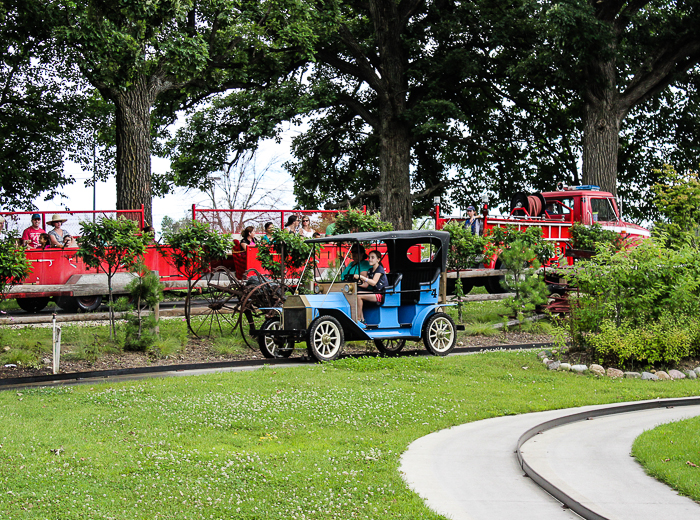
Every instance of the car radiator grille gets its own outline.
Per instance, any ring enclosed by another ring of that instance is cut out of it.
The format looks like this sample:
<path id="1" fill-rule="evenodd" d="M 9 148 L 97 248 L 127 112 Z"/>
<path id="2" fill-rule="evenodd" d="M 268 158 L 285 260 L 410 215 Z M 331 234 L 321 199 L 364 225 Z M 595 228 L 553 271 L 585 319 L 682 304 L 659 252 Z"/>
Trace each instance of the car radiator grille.
<path id="1" fill-rule="evenodd" d="M 284 330 L 301 330 L 306 329 L 306 308 L 297 308 L 293 309 L 284 309 Z"/>

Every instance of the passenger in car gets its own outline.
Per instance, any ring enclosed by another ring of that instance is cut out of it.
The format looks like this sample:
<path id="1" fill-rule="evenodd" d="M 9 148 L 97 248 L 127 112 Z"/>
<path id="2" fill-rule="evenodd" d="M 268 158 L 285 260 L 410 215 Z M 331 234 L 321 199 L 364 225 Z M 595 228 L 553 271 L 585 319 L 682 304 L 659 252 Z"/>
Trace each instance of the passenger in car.
<path id="1" fill-rule="evenodd" d="M 370 292 L 362 292 L 358 294 L 357 307 L 358 321 L 365 324 L 363 312 L 363 302 L 368 302 L 379 305 L 383 302 L 385 288 L 388 284 L 388 279 L 385 271 L 380 262 L 382 254 L 378 251 L 374 250 L 369 253 L 369 263 L 370 267 L 366 276 L 354 275 L 361 283 L 358 287 L 359 291 L 363 289 Z"/>
<path id="2" fill-rule="evenodd" d="M 366 261 L 367 257 L 364 247 L 360 244 L 354 244 L 351 249 L 352 262 L 342 271 L 342 279 L 346 281 L 355 281 L 355 275 L 361 275 L 366 276 L 370 266 L 368 262 Z"/>

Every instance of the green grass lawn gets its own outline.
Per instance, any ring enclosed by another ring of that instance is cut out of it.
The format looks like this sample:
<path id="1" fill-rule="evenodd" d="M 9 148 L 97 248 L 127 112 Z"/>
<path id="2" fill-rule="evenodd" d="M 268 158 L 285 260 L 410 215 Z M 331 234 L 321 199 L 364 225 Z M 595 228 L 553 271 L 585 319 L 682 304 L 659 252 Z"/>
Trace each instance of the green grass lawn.
<path id="1" fill-rule="evenodd" d="M 633 444 L 632 453 L 650 475 L 666 483 L 682 494 L 700 503 L 700 416 L 659 426 L 640 435 Z"/>
<path id="2" fill-rule="evenodd" d="M 697 381 L 655 382 L 628 379 L 616 380 L 547 371 L 532 352 L 508 352 L 466 356 L 347 359 L 328 364 L 283 369 L 270 368 L 249 372 L 0 393 L 0 481 L 2 518 L 221 519 L 263 519 L 436 518 L 404 484 L 398 472 L 399 456 L 413 440 L 437 430 L 490 417 L 599 403 L 693 395 L 698 391 Z"/>

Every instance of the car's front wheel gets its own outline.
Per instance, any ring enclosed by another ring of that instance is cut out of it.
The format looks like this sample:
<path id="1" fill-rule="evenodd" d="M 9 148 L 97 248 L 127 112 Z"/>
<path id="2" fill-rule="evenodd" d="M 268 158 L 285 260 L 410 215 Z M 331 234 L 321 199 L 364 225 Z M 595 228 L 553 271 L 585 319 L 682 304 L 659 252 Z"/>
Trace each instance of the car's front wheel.
<path id="1" fill-rule="evenodd" d="M 342 327 L 336 319 L 330 316 L 321 316 L 312 322 L 308 335 L 307 342 L 307 346 L 310 356 L 320 361 L 331 361 L 337 359 L 341 352 L 344 345 L 344 335 Z"/>
<path id="2" fill-rule="evenodd" d="M 454 322 L 450 316 L 442 312 L 438 312 L 430 316 L 424 325 L 422 336 L 423 341 L 428 351 L 434 355 L 441 356 L 447 355 L 456 345 L 456 328 Z"/>

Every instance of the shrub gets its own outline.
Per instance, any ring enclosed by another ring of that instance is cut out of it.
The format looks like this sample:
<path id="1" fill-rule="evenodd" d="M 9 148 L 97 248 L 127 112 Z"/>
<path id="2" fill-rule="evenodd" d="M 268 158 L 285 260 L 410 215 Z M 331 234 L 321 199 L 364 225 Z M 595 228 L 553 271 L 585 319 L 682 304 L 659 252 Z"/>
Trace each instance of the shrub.
<path id="1" fill-rule="evenodd" d="M 598 223 L 588 226 L 578 223 L 574 223 L 571 229 L 571 246 L 575 249 L 595 251 L 599 245 L 606 244 L 610 245 L 614 251 L 618 251 L 623 248 L 625 241 L 625 237 L 614 231 L 605 229 Z"/>
<path id="2" fill-rule="evenodd" d="M 336 218 L 336 225 L 334 234 L 340 234 L 362 232 L 391 231 L 393 228 L 392 224 L 381 220 L 381 215 L 377 213 L 372 214 L 368 213 L 366 214 L 358 210 L 351 209 L 346 212 L 338 214 Z"/>
<path id="3" fill-rule="evenodd" d="M 281 267 L 281 256 L 284 251 L 285 267 L 284 279 L 300 278 L 304 270 L 304 279 L 299 281 L 300 288 L 306 286 L 306 282 L 312 277 L 314 268 L 312 251 L 316 248 L 317 252 L 319 247 L 306 241 L 303 236 L 290 233 L 283 229 L 274 231 L 269 243 L 259 243 L 257 257 L 264 269 L 282 278 Z M 310 265 L 306 265 L 308 260 Z"/>
<path id="4" fill-rule="evenodd" d="M 652 365 L 658 363 L 673 364 L 700 352 L 700 328 L 696 323 L 683 320 L 665 313 L 660 320 L 644 325 L 634 327 L 628 324 L 617 327 L 611 320 L 606 320 L 602 323 L 599 333 L 590 336 L 588 340 L 598 360 L 603 363 L 610 362 L 625 365 L 641 363 Z"/>

